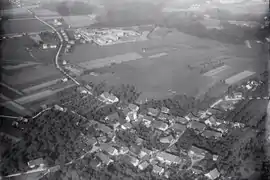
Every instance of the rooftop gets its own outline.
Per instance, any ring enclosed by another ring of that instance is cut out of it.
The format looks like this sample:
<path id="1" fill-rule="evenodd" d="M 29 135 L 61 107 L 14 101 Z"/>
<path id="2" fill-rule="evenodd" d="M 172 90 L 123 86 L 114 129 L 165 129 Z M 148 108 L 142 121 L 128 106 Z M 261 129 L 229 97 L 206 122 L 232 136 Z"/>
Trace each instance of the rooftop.
<path id="1" fill-rule="evenodd" d="M 202 136 L 206 137 L 207 138 L 212 138 L 210 137 L 218 138 L 222 137 L 222 134 L 218 132 L 209 130 L 205 130 L 202 134 Z"/>
<path id="2" fill-rule="evenodd" d="M 181 163 L 181 161 L 182 161 L 180 157 L 174 155 L 164 152 L 161 152 L 157 153 L 156 157 L 160 160 L 168 161 L 174 163 Z"/>
<path id="3" fill-rule="evenodd" d="M 186 130 L 186 126 L 181 124 L 175 123 L 172 127 L 173 130 L 177 132 L 182 133 Z"/>
<path id="4" fill-rule="evenodd" d="M 152 116 L 157 116 L 159 112 L 159 110 L 154 108 L 148 108 L 148 114 Z"/>
<path id="5" fill-rule="evenodd" d="M 167 120 L 169 117 L 169 115 L 164 113 L 160 113 L 158 117 L 160 120 Z"/>
<path id="6" fill-rule="evenodd" d="M 110 157 L 101 152 L 99 152 L 96 154 L 96 158 L 97 156 L 103 163 L 107 165 L 113 161 L 109 158 Z"/>
<path id="7" fill-rule="evenodd" d="M 183 124 L 187 124 L 188 122 L 188 120 L 186 118 L 182 117 L 176 117 L 175 119 L 175 123 L 176 122 Z"/>
<path id="8" fill-rule="evenodd" d="M 160 130 L 165 131 L 167 128 L 168 130 L 168 124 L 165 123 L 161 121 L 153 121 L 152 123 L 152 127 Z"/>
<path id="9" fill-rule="evenodd" d="M 217 179 L 220 175 L 219 170 L 218 172 L 217 168 L 214 169 L 209 172 L 210 173 L 205 174 L 205 176 L 211 179 L 212 180 L 213 180 Z"/>
<path id="10" fill-rule="evenodd" d="M 194 154 L 205 156 L 206 155 L 208 151 L 205 150 L 200 148 L 193 145 L 193 147 L 192 145 L 189 151 L 189 152 L 196 153 Z"/>
<path id="11" fill-rule="evenodd" d="M 197 121 L 191 121 L 189 125 L 187 126 L 195 130 L 199 130 L 197 131 L 202 132 L 206 127 L 206 125 Z"/>
<path id="12" fill-rule="evenodd" d="M 167 114 L 168 114 L 170 110 L 166 107 L 163 106 L 161 109 L 161 112 Z"/>
<path id="13" fill-rule="evenodd" d="M 119 115 L 116 111 L 115 113 L 113 113 L 109 115 L 104 119 L 108 120 L 119 120 Z"/>

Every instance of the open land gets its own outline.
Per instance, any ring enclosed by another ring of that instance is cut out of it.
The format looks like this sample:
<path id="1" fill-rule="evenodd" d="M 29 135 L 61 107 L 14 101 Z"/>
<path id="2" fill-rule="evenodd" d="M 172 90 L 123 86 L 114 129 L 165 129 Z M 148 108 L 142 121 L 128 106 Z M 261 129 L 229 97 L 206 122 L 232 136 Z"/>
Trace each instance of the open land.
<path id="1" fill-rule="evenodd" d="M 128 60 L 124 55 L 132 52 L 142 56 L 133 61 L 127 61 L 121 64 L 115 64 L 109 67 L 99 69 L 104 75 L 96 76 L 87 75 L 82 77 L 82 80 L 98 82 L 105 81 L 109 84 L 113 85 L 118 84 L 133 84 L 149 98 L 162 98 L 171 95 L 170 91 L 176 91 L 177 94 L 187 94 L 192 96 L 196 96 L 200 89 L 209 88 L 209 85 L 213 86 L 215 82 L 219 82 L 219 80 L 225 79 L 241 71 L 248 70 L 258 72 L 262 71 L 263 65 L 254 61 L 254 57 L 258 56 L 257 52 L 251 51 L 243 45 L 224 45 L 216 41 L 199 38 L 178 32 L 168 34 L 164 39 L 154 39 L 142 42 L 138 42 L 114 45 L 105 47 L 101 47 L 90 45 L 81 45 L 75 48 L 73 53 L 64 57 L 71 63 L 78 64 L 85 68 L 87 64 L 93 64 L 88 68 L 100 67 L 104 58 L 108 60 L 108 65 L 111 64 L 109 60 L 115 59 L 113 57 L 123 55 L 123 61 Z M 204 76 L 197 71 L 191 71 L 186 67 L 189 65 L 196 65 L 213 59 L 217 59 L 224 56 L 231 57 L 226 59 L 225 65 L 228 67 L 223 70 L 219 70 L 211 76 Z M 142 52 L 142 48 L 146 48 L 146 52 Z"/>

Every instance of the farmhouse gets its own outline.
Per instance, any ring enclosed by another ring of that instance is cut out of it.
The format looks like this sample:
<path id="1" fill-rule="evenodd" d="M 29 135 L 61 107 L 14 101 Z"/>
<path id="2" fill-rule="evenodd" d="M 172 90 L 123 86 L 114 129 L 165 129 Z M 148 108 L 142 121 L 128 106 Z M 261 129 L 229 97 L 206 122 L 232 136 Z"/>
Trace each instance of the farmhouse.
<path id="1" fill-rule="evenodd" d="M 156 165 L 154 165 L 153 168 L 152 172 L 156 174 L 161 175 L 164 173 L 164 168 L 160 167 Z"/>
<path id="2" fill-rule="evenodd" d="M 180 117 L 176 117 L 175 120 L 175 122 L 179 123 L 184 124 L 184 125 L 188 123 L 188 120 L 186 118 Z"/>
<path id="3" fill-rule="evenodd" d="M 118 153 L 117 149 L 108 144 L 101 144 L 100 147 L 100 149 L 104 151 L 113 156 L 118 154 Z"/>
<path id="4" fill-rule="evenodd" d="M 174 139 L 172 135 L 171 135 L 169 136 L 168 136 L 160 138 L 160 142 L 163 143 L 168 143 L 169 144 L 173 142 L 174 140 Z"/>
<path id="5" fill-rule="evenodd" d="M 212 180 L 213 180 L 217 179 L 220 175 L 219 170 L 218 172 L 217 168 L 214 169 L 209 172 L 210 173 L 205 174 L 205 176 Z"/>
<path id="6" fill-rule="evenodd" d="M 164 131 L 166 131 L 168 128 L 168 124 L 165 123 L 161 121 L 155 121 L 152 123 L 152 127 L 159 130 Z"/>
<path id="7" fill-rule="evenodd" d="M 138 167 L 141 171 L 142 170 L 146 169 L 149 165 L 150 164 L 146 161 L 142 162 Z"/>
<path id="8" fill-rule="evenodd" d="M 203 137 L 208 138 L 213 138 L 218 139 L 222 137 L 222 133 L 214 131 L 209 130 L 205 130 L 202 134 Z"/>
<path id="9" fill-rule="evenodd" d="M 186 128 L 186 126 L 181 124 L 180 124 L 177 123 L 173 125 L 172 128 L 176 133 L 183 134 L 185 132 Z"/>
<path id="10" fill-rule="evenodd" d="M 158 115 L 159 111 L 158 109 L 152 108 L 148 108 L 148 115 L 156 117 Z"/>
<path id="11" fill-rule="evenodd" d="M 164 163 L 169 164 L 180 164 L 182 161 L 180 157 L 164 152 L 158 152 L 156 156 L 158 160 Z"/>
<path id="12" fill-rule="evenodd" d="M 170 110 L 166 107 L 163 106 L 161 109 L 161 112 L 165 114 L 168 114 Z"/>
<path id="13" fill-rule="evenodd" d="M 196 131 L 198 133 L 200 133 L 204 131 L 206 127 L 205 124 L 201 123 L 197 121 L 191 121 L 187 126 L 187 127 L 192 129 Z"/>
<path id="14" fill-rule="evenodd" d="M 158 119 L 159 119 L 164 121 L 168 119 L 169 115 L 164 113 L 160 113 L 160 116 L 159 114 Z"/>
<path id="15" fill-rule="evenodd" d="M 113 113 L 105 117 L 105 120 L 112 121 L 119 120 L 119 115 L 116 111 L 115 113 Z"/>
<path id="16" fill-rule="evenodd" d="M 192 146 L 188 152 L 188 155 L 191 157 L 197 157 L 203 159 L 208 152 L 208 151 L 205 150 L 197 147 L 196 146 Z"/>
<path id="17" fill-rule="evenodd" d="M 96 154 L 97 155 L 95 156 L 101 160 L 103 164 L 108 165 L 114 161 L 108 157 L 110 156 L 108 156 L 101 152 L 100 152 Z"/>

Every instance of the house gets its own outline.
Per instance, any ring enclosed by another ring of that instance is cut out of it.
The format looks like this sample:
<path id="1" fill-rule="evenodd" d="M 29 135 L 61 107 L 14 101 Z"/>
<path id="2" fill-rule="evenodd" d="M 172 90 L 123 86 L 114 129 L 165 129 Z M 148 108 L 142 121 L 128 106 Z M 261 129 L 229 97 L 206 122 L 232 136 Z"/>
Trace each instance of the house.
<path id="1" fill-rule="evenodd" d="M 97 139 L 99 143 L 103 143 L 107 141 L 107 137 L 105 136 L 100 136 L 102 137 L 98 137 Z"/>
<path id="2" fill-rule="evenodd" d="M 89 145 L 95 146 L 97 143 L 97 139 L 94 137 L 89 137 L 91 138 L 86 138 L 86 144 Z"/>
<path id="3" fill-rule="evenodd" d="M 212 170 L 206 174 L 204 175 L 207 177 L 212 180 L 213 180 L 217 179 L 220 175 L 219 170 L 218 172 L 217 168 L 216 168 Z"/>
<path id="4" fill-rule="evenodd" d="M 110 103 L 114 103 L 119 101 L 119 99 L 115 96 L 114 95 L 107 92 L 105 92 L 101 94 L 100 97 L 103 101 L 108 101 Z"/>
<path id="5" fill-rule="evenodd" d="M 103 124 L 99 123 L 98 122 L 97 129 L 99 130 L 106 134 L 111 134 L 113 130 L 109 127 Z"/>
<path id="6" fill-rule="evenodd" d="M 110 121 L 109 120 L 108 125 L 114 129 L 112 130 L 116 130 L 120 125 L 120 122 L 116 121 Z"/>
<path id="7" fill-rule="evenodd" d="M 168 165 L 173 164 L 180 164 L 182 161 L 180 157 L 164 152 L 159 152 L 156 154 L 156 158 L 163 163 L 170 164 Z"/>
<path id="8" fill-rule="evenodd" d="M 100 144 L 100 149 L 106 152 L 112 156 L 118 155 L 118 150 L 110 145 L 108 144 Z"/>
<path id="9" fill-rule="evenodd" d="M 121 126 L 122 129 L 125 130 L 133 128 L 132 127 L 131 123 L 128 122 L 122 125 Z"/>
<path id="10" fill-rule="evenodd" d="M 136 158 L 132 156 L 128 155 L 124 155 L 124 161 L 125 161 L 132 164 L 132 165 L 136 167 L 137 165 L 138 167 L 139 162 L 140 161 Z"/>
<path id="11" fill-rule="evenodd" d="M 96 154 L 96 157 L 100 159 L 103 164 L 108 165 L 114 161 L 108 157 L 110 156 L 108 156 L 101 152 L 100 152 Z"/>
<path id="12" fill-rule="evenodd" d="M 119 115 L 116 111 L 115 113 L 113 113 L 105 117 L 105 120 L 110 121 L 115 121 L 119 120 Z"/>
<path id="13" fill-rule="evenodd" d="M 129 151 L 130 149 L 130 153 L 135 154 L 133 155 L 138 156 L 139 155 L 141 151 L 140 147 L 136 145 L 132 145 L 131 147 L 130 145 Z"/>
<path id="14" fill-rule="evenodd" d="M 97 159 L 93 159 L 90 161 L 90 165 L 93 169 L 97 169 L 99 166 L 100 168 L 101 162 Z"/>
<path id="15" fill-rule="evenodd" d="M 164 113 L 160 113 L 158 117 L 158 119 L 165 121 L 169 118 L 169 115 Z"/>
<path id="16" fill-rule="evenodd" d="M 147 155 L 151 155 L 152 153 L 152 151 L 148 149 L 144 148 L 142 148 L 139 154 L 139 157 L 142 158 Z"/>
<path id="17" fill-rule="evenodd" d="M 223 124 L 220 125 L 216 128 L 215 129 L 223 134 L 224 134 L 228 133 L 228 129 L 229 131 L 228 126 L 229 125 Z"/>
<path id="18" fill-rule="evenodd" d="M 212 157 L 213 161 L 217 161 L 219 156 L 217 155 L 213 155 Z"/>
<path id="19" fill-rule="evenodd" d="M 195 114 L 190 113 L 183 118 L 185 118 L 189 121 L 193 120 L 194 121 L 199 121 L 199 118 L 195 116 L 193 115 Z"/>
<path id="20" fill-rule="evenodd" d="M 206 129 L 206 125 L 197 121 L 194 121 L 194 120 L 190 122 L 187 126 L 187 127 L 192 129 L 196 131 L 197 133 L 201 133 L 202 132 Z"/>
<path id="21" fill-rule="evenodd" d="M 202 159 L 205 157 L 208 152 L 208 151 L 205 150 L 197 147 L 196 146 L 192 146 L 188 152 L 188 154 L 192 159 L 192 157 L 196 157 Z"/>
<path id="22" fill-rule="evenodd" d="M 136 112 L 139 110 L 139 106 L 138 106 L 134 104 L 129 104 L 128 107 L 131 111 Z"/>
<path id="23" fill-rule="evenodd" d="M 119 154 L 127 154 L 129 152 L 129 148 L 124 146 L 125 147 L 121 147 L 119 150 Z"/>
<path id="24" fill-rule="evenodd" d="M 135 112 L 129 112 L 126 117 L 126 119 L 128 122 L 132 121 L 136 121 L 137 119 L 137 113 Z"/>
<path id="25" fill-rule="evenodd" d="M 45 166 L 45 162 L 43 158 L 37 158 L 39 159 L 32 160 L 27 163 L 30 168 L 40 167 Z"/>
<path id="26" fill-rule="evenodd" d="M 158 115 L 159 111 L 158 109 L 152 108 L 148 108 L 148 115 L 156 117 Z"/>
<path id="27" fill-rule="evenodd" d="M 182 124 L 184 124 L 184 125 L 188 123 L 188 120 L 186 118 L 180 117 L 176 117 L 175 120 L 175 122 Z"/>
<path id="28" fill-rule="evenodd" d="M 132 111 L 127 107 L 126 107 L 122 109 L 122 111 L 124 115 L 125 116 L 126 116 Z"/>
<path id="29" fill-rule="evenodd" d="M 163 106 L 161 109 L 161 112 L 167 114 L 168 114 L 170 110 L 166 107 Z"/>
<path id="30" fill-rule="evenodd" d="M 164 172 L 164 177 L 168 179 L 170 176 L 171 172 L 172 171 L 168 170 Z"/>
<path id="31" fill-rule="evenodd" d="M 172 131 L 173 129 L 176 133 L 180 134 L 183 134 L 185 131 L 187 127 L 184 125 L 177 123 L 175 123 L 172 127 Z"/>
<path id="32" fill-rule="evenodd" d="M 153 117 L 149 116 L 145 115 L 147 116 L 143 116 L 143 120 L 142 118 L 143 123 L 147 126 L 151 126 L 150 125 L 155 119 Z"/>
<path id="33" fill-rule="evenodd" d="M 142 144 L 144 140 L 143 139 L 138 137 L 136 140 L 136 144 L 139 145 L 141 145 Z"/>
<path id="34" fill-rule="evenodd" d="M 218 139 L 222 137 L 222 133 L 210 130 L 205 130 L 201 135 L 206 138 L 211 138 Z"/>
<path id="35" fill-rule="evenodd" d="M 163 143 L 165 143 L 169 144 L 173 142 L 175 140 L 173 136 L 171 135 L 168 136 L 160 138 L 160 142 Z"/>
<path id="36" fill-rule="evenodd" d="M 164 168 L 160 167 L 156 165 L 154 165 L 153 168 L 152 172 L 156 174 L 161 175 L 164 173 Z"/>
<path id="37" fill-rule="evenodd" d="M 221 121 L 217 119 L 213 116 L 209 117 L 207 120 L 206 119 L 204 123 L 209 126 L 212 127 L 213 126 L 217 126 L 221 125 Z"/>
<path id="38" fill-rule="evenodd" d="M 161 121 L 153 121 L 152 126 L 153 128 L 158 129 L 162 131 L 166 131 L 168 128 L 168 124 L 165 123 Z"/>
<path id="39" fill-rule="evenodd" d="M 216 114 L 220 113 L 220 110 L 219 109 L 211 108 L 207 110 L 206 113 L 208 116 L 216 115 Z"/>
<path id="40" fill-rule="evenodd" d="M 140 163 L 138 167 L 141 171 L 142 170 L 146 169 L 149 165 L 149 163 L 145 161 L 143 162 L 141 164 Z"/>

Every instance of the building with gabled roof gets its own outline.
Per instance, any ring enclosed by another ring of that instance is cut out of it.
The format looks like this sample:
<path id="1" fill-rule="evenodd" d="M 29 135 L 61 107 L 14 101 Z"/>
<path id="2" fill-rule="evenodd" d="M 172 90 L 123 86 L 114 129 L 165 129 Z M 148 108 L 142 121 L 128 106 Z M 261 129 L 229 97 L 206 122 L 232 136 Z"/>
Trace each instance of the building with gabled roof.
<path id="1" fill-rule="evenodd" d="M 147 155 L 151 155 L 152 153 L 152 151 L 146 148 L 142 148 L 139 154 L 139 157 L 142 158 Z"/>
<path id="2" fill-rule="evenodd" d="M 216 167 L 215 169 L 214 169 L 209 172 L 205 174 L 205 176 L 212 180 L 213 180 L 217 179 L 220 175 L 220 173 L 217 169 Z"/>
<path id="3" fill-rule="evenodd" d="M 119 154 L 127 154 L 129 152 L 129 148 L 127 147 L 121 147 L 119 150 Z"/>
<path id="4" fill-rule="evenodd" d="M 113 130 L 109 127 L 104 124 L 100 123 L 99 123 L 97 127 L 97 129 L 101 131 L 106 134 L 109 134 L 113 132 Z"/>
<path id="5" fill-rule="evenodd" d="M 126 116 L 132 111 L 127 107 L 126 107 L 122 109 L 122 111 L 124 115 L 125 116 Z"/>
<path id="6" fill-rule="evenodd" d="M 162 107 L 161 108 L 161 112 L 167 114 L 170 112 L 170 108 L 169 110 L 168 108 L 164 106 Z"/>
<path id="7" fill-rule="evenodd" d="M 163 163 L 170 164 L 168 165 L 173 164 L 180 164 L 182 161 L 180 157 L 164 152 L 159 152 L 156 154 L 156 158 Z"/>
<path id="8" fill-rule="evenodd" d="M 120 118 L 118 113 L 116 112 L 113 113 L 105 117 L 105 120 L 112 121 L 118 121 L 119 119 Z"/>
<path id="9" fill-rule="evenodd" d="M 205 157 L 208 152 L 208 151 L 205 150 L 197 147 L 193 145 L 193 147 L 192 145 L 189 151 L 188 150 L 188 154 L 190 157 L 194 157 L 194 156 L 199 158 L 202 159 Z"/>
<path id="10" fill-rule="evenodd" d="M 90 161 L 90 165 L 93 169 L 97 169 L 99 166 L 100 168 L 101 162 L 97 159 L 93 159 Z"/>
<path id="11" fill-rule="evenodd" d="M 129 151 L 130 149 L 130 153 L 135 154 L 133 155 L 138 156 L 140 154 L 141 150 L 141 148 L 140 147 L 136 145 L 132 145 L 131 147 L 130 145 Z"/>
<path id="12" fill-rule="evenodd" d="M 107 141 L 107 137 L 105 136 L 101 136 L 97 138 L 97 139 L 99 143 L 103 143 Z"/>
<path id="13" fill-rule="evenodd" d="M 152 122 L 156 120 L 152 117 L 147 115 L 145 116 L 143 116 L 142 120 L 144 124 L 148 127 L 149 127 Z"/>
<path id="14" fill-rule="evenodd" d="M 128 122 L 122 125 L 121 126 L 122 129 L 124 130 L 131 129 L 133 127 L 131 123 Z"/>
<path id="15" fill-rule="evenodd" d="M 160 138 L 160 142 L 165 144 L 169 144 L 173 142 L 175 140 L 173 136 L 171 135 L 168 136 Z"/>
<path id="16" fill-rule="evenodd" d="M 123 160 L 127 162 L 132 164 L 132 165 L 136 167 L 137 166 L 139 165 L 139 160 L 136 158 L 132 156 L 128 155 L 124 155 L 123 158 Z"/>
<path id="17" fill-rule="evenodd" d="M 108 156 L 101 152 L 97 152 L 99 153 L 96 153 L 96 157 L 100 159 L 103 164 L 108 165 L 114 161 L 108 157 L 110 156 Z"/>
<path id="18" fill-rule="evenodd" d="M 148 108 L 148 115 L 156 117 L 158 115 L 159 111 L 158 109 L 152 108 Z"/>
<path id="19" fill-rule="evenodd" d="M 126 119 L 125 117 L 126 121 L 130 122 L 131 121 L 136 121 L 137 119 L 137 113 L 135 112 L 129 112 L 126 117 Z"/>
<path id="20" fill-rule="evenodd" d="M 110 145 L 108 144 L 102 143 L 104 144 L 100 144 L 100 149 L 106 152 L 112 156 L 118 155 L 118 150 Z"/>
<path id="21" fill-rule="evenodd" d="M 43 166 L 45 166 L 45 162 L 43 158 L 40 158 L 32 160 L 27 163 L 30 168 L 38 167 Z"/>
<path id="22" fill-rule="evenodd" d="M 192 129 L 196 131 L 197 133 L 201 133 L 202 132 L 206 129 L 206 125 L 197 121 L 194 121 L 194 120 L 190 122 L 187 126 L 187 127 Z"/>
<path id="23" fill-rule="evenodd" d="M 153 168 L 152 172 L 156 174 L 161 175 L 164 173 L 164 168 L 160 167 L 161 166 L 154 165 Z"/>
<path id="24" fill-rule="evenodd" d="M 168 120 L 169 116 L 169 115 L 164 113 L 160 113 L 158 117 L 158 119 L 165 121 Z"/>
<path id="25" fill-rule="evenodd" d="M 164 131 L 166 131 L 168 128 L 168 124 L 165 123 L 161 121 L 153 121 L 152 123 L 152 127 L 159 130 Z"/>
<path id="26" fill-rule="evenodd" d="M 216 116 L 212 116 L 210 117 L 206 120 L 205 121 L 204 123 L 207 125 L 212 127 L 213 126 L 218 126 L 222 124 L 220 119 L 219 121 L 217 118 L 214 117 Z"/>
<path id="27" fill-rule="evenodd" d="M 188 123 L 189 122 L 186 118 L 182 117 L 176 117 L 175 120 L 176 123 L 184 124 L 184 125 Z"/>
<path id="28" fill-rule="evenodd" d="M 136 105 L 131 103 L 131 104 L 128 105 L 128 107 L 131 111 L 136 112 L 139 110 L 139 106 Z"/>
<path id="29" fill-rule="evenodd" d="M 222 124 L 220 125 L 214 129 L 222 133 L 223 134 L 224 134 L 228 133 L 229 129 L 227 124 Z"/>
<path id="30" fill-rule="evenodd" d="M 176 133 L 180 134 L 183 134 L 187 128 L 186 126 L 178 123 L 176 123 L 171 127 L 173 131 L 174 130 Z"/>
<path id="31" fill-rule="evenodd" d="M 205 130 L 204 133 L 203 131 L 201 135 L 206 138 L 211 138 L 218 139 L 222 137 L 222 133 L 210 130 Z"/>
<path id="32" fill-rule="evenodd" d="M 140 163 L 138 167 L 141 171 L 142 170 L 146 169 L 149 165 L 150 164 L 146 161 L 142 162 L 141 165 Z"/>
<path id="33" fill-rule="evenodd" d="M 194 116 L 194 114 L 190 113 L 183 118 L 185 118 L 189 121 L 199 121 L 199 117 Z"/>

